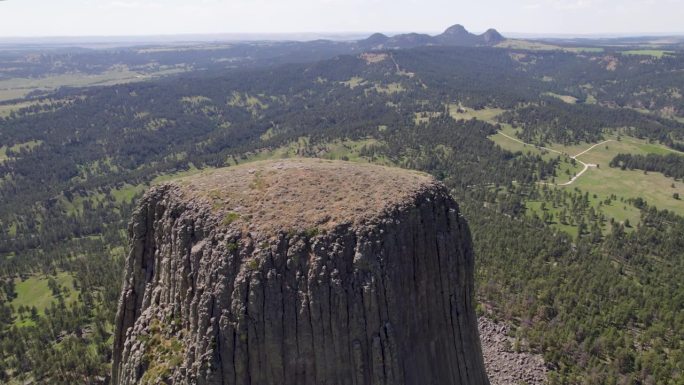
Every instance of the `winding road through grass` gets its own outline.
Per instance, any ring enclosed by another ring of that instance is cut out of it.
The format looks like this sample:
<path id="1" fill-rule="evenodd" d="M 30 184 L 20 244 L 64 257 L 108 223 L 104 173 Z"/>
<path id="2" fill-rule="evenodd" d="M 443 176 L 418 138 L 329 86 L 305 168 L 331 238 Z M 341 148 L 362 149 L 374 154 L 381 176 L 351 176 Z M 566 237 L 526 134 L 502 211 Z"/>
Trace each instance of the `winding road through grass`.
<path id="1" fill-rule="evenodd" d="M 590 168 L 598 166 L 594 165 L 596 164 L 586 163 L 576 158 L 592 150 L 598 146 L 602 145 L 609 142 L 613 142 L 615 140 L 607 140 L 593 145 L 587 149 L 575 155 L 570 157 L 581 164 L 583 168 L 577 175 L 573 176 L 570 181 L 563 183 L 559 184 L 549 183 L 543 183 L 545 184 L 561 186 L 566 186 L 570 185 L 576 181 L 580 177 Z M 529 145 L 534 147 L 563 155 L 569 155 L 564 153 L 550 148 L 527 143 L 506 134 L 499 130 L 499 134 L 509 139 L 525 145 Z"/>

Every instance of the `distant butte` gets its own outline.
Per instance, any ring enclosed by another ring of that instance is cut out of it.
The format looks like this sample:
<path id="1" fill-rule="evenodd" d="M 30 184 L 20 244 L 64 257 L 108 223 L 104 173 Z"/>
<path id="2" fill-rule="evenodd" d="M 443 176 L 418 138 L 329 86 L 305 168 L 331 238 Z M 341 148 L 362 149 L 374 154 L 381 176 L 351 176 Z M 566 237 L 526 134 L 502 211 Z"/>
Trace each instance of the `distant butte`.
<path id="1" fill-rule="evenodd" d="M 365 48 L 372 49 L 395 48 L 409 48 L 421 46 L 437 45 L 460 46 L 493 46 L 498 44 L 507 39 L 494 29 L 489 29 L 485 33 L 478 35 L 468 32 L 464 26 L 457 24 L 448 28 L 441 34 L 434 36 L 423 34 L 412 33 L 396 35 L 391 37 L 376 33 L 364 40 L 359 41 L 360 45 Z"/>

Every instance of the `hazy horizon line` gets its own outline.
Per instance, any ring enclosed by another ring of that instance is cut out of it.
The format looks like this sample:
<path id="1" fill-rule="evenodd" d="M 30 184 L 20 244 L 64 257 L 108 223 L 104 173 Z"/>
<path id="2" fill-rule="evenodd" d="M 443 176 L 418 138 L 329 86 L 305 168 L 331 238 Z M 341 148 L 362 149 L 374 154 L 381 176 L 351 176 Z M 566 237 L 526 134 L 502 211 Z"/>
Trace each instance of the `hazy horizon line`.
<path id="1" fill-rule="evenodd" d="M 36 40 L 79 40 L 92 39 L 113 42 L 117 39 L 126 40 L 133 40 L 156 39 L 165 40 L 177 38 L 209 38 L 213 37 L 236 38 L 259 37 L 253 40 L 284 40 L 277 37 L 291 37 L 287 40 L 300 40 L 305 42 L 305 38 L 321 39 L 326 37 L 335 40 L 352 40 L 369 36 L 375 33 L 380 33 L 390 36 L 409 33 L 417 33 L 433 35 L 438 35 L 444 31 L 337 31 L 335 32 L 232 32 L 198 33 L 147 34 L 131 35 L 124 34 L 104 35 L 91 34 L 77 35 L 10 35 L 0 36 L 0 41 L 21 40 L 25 41 Z M 547 38 L 590 38 L 594 39 L 609 38 L 669 37 L 684 37 L 684 31 L 678 32 L 627 32 L 621 33 L 617 32 L 595 33 L 541 33 L 498 31 L 507 38 L 528 38 L 532 39 Z M 478 35 L 486 31 L 468 31 Z M 301 39 L 291 39 L 297 36 Z M 184 40 L 175 40 L 180 42 Z"/>

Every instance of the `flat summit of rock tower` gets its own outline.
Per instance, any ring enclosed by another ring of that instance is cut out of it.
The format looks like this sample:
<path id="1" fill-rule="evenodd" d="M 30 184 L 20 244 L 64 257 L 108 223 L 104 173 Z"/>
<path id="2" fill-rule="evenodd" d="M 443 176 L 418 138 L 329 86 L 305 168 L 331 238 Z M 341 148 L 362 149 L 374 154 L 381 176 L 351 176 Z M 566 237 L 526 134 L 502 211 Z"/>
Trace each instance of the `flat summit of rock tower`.
<path id="1" fill-rule="evenodd" d="M 152 188 L 143 198 L 128 227 L 131 244 L 115 327 L 112 375 L 113 384 L 122 385 L 162 383 L 170 384 L 359 385 L 487 385 L 473 304 L 473 255 L 469 229 L 445 187 L 426 174 L 400 169 L 338 161 L 299 159 L 254 163 L 206 172 Z"/>
<path id="2" fill-rule="evenodd" d="M 429 175 L 410 170 L 359 163 L 313 159 L 294 159 L 288 160 L 258 162 L 206 172 L 179 180 L 176 184 L 184 199 L 193 200 L 210 204 L 216 213 L 226 218 L 225 223 L 243 225 L 260 230 L 306 230 L 314 227 L 327 230 L 344 223 L 356 223 L 376 217 L 389 208 L 403 203 L 425 191 L 437 187 L 437 182 Z"/>

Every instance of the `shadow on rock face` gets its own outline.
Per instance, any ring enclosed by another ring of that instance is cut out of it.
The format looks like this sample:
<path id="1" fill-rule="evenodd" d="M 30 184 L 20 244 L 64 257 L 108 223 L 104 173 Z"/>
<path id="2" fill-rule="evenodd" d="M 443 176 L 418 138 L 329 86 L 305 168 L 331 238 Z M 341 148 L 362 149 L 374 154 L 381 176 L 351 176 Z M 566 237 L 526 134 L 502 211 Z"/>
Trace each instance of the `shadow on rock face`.
<path id="1" fill-rule="evenodd" d="M 153 188 L 143 199 L 130 224 L 131 247 L 116 322 L 113 370 L 113 384 L 165 383 L 178 384 L 339 384 L 343 385 L 398 384 L 470 385 L 487 384 L 473 304 L 473 256 L 469 231 L 447 189 L 424 174 L 376 166 L 314 160 L 293 160 L 259 163 L 221 170 Z"/>

